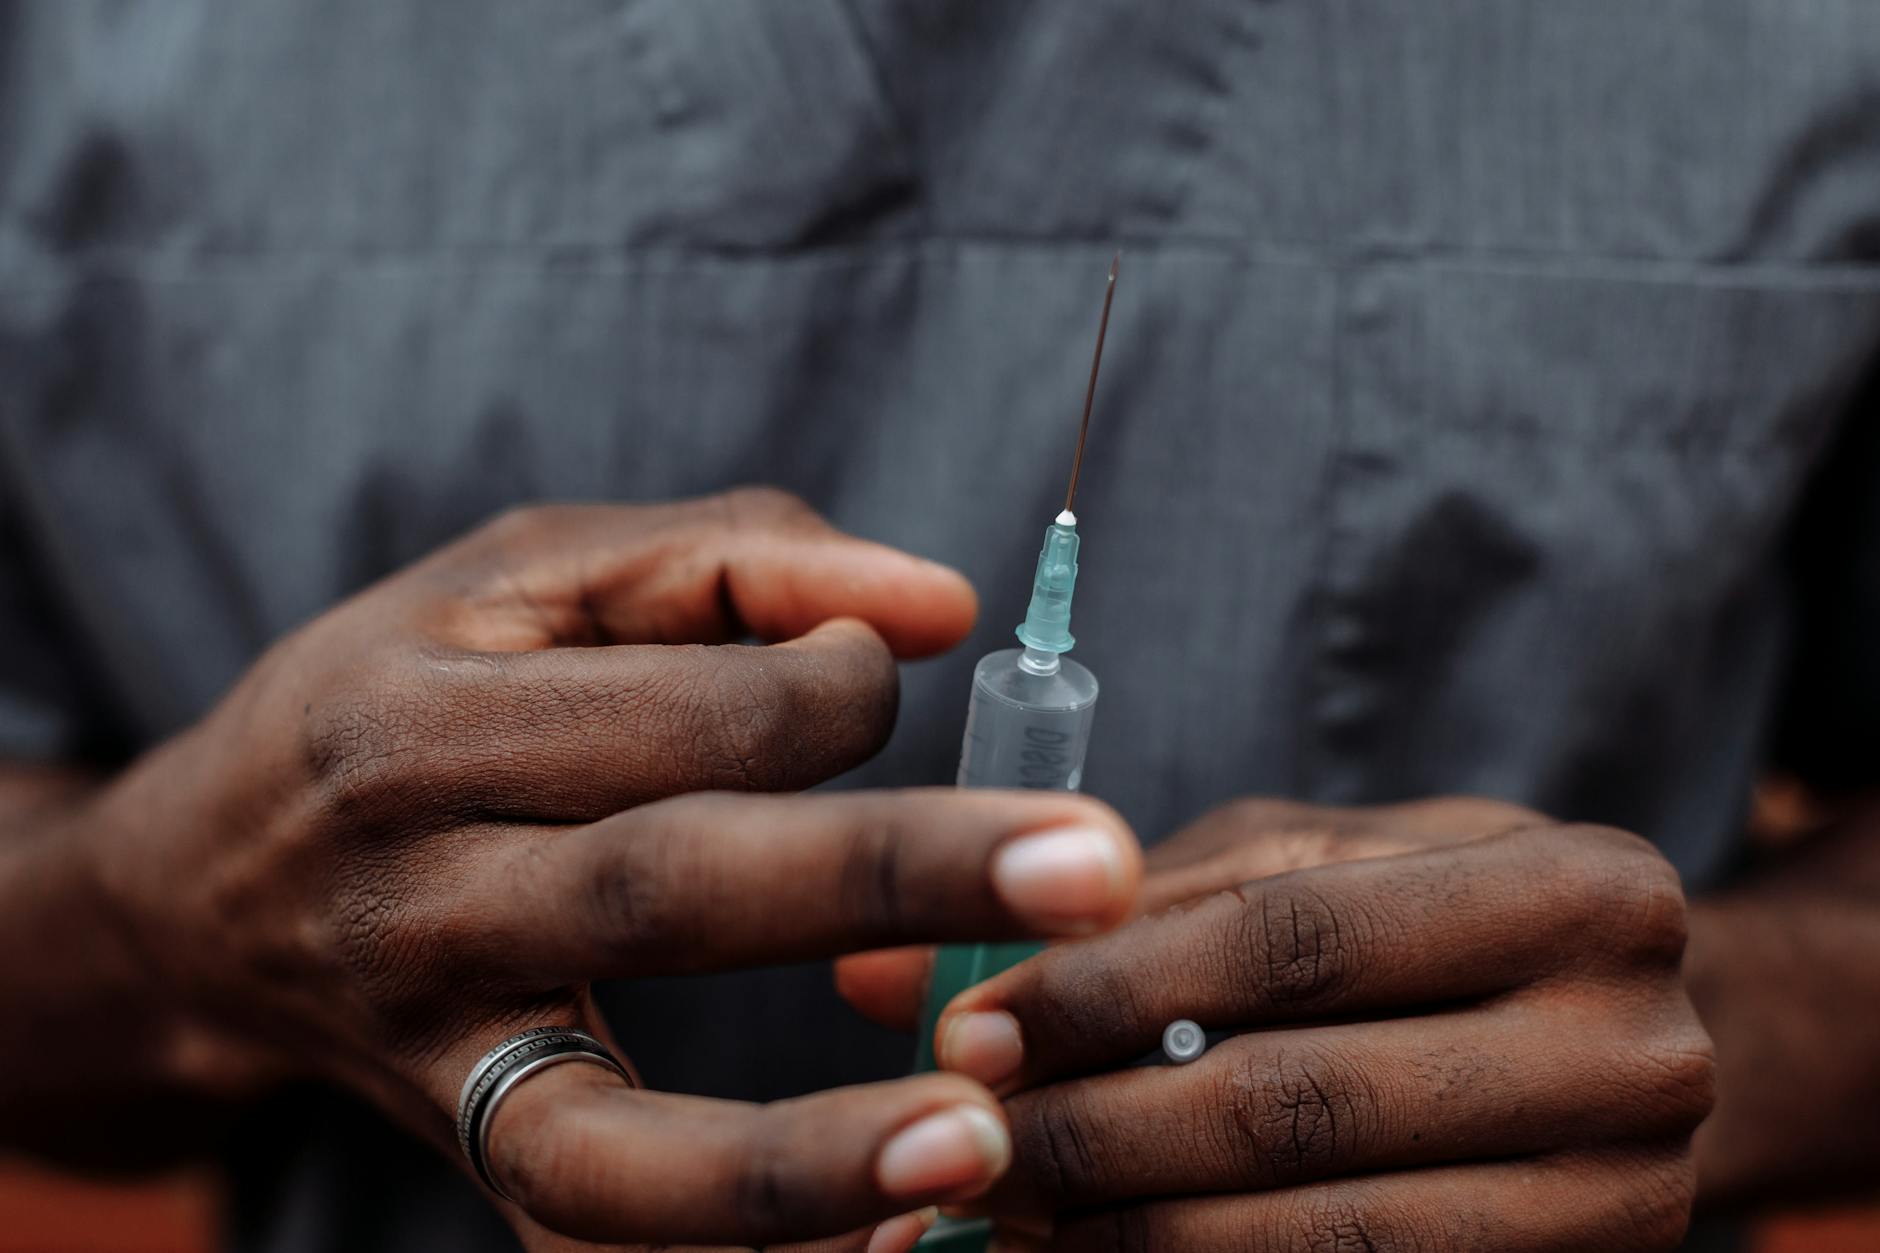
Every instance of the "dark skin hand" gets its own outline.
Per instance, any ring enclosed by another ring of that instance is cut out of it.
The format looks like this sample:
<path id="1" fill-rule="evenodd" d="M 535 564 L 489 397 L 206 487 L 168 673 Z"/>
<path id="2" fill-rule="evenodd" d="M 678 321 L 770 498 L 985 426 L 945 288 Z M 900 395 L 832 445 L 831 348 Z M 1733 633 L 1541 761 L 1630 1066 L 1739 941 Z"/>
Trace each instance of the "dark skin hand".
<path id="1" fill-rule="evenodd" d="M 1342 811 L 1280 802 L 1241 802 L 1211 813 L 1151 854 L 1146 917 L 1105 937 L 1061 946 L 956 998 L 936 1031 L 942 1066 L 980 1079 L 1005 1096 L 1016 1149 L 1015 1166 L 983 1204 L 1001 1219 L 1003 1248 L 1070 1250 L 1671 1250 L 1683 1239 L 1696 1186 L 1691 1134 L 1713 1106 L 1714 1054 L 1680 978 L 1687 912 L 1676 874 L 1645 842 L 1616 830 L 1558 825 L 1528 810 L 1492 802 L 1450 800 Z M 846 992 L 878 1017 L 905 1015 L 922 975 L 914 954 L 849 958 L 841 972 Z M 1188 1067 L 1130 1068 L 1178 1017 L 1235 1034 Z"/>
<path id="2" fill-rule="evenodd" d="M 956 573 L 837 533 L 792 498 L 755 490 L 673 506 L 537 508 L 505 517 L 332 610 L 272 648 L 206 718 L 111 780 L 14 768 L 0 797 L 0 945 L 35 956 L 0 973 L 0 1120 L 10 1148 L 93 1159 L 135 1137 L 142 1111 L 199 1111 L 284 1078 L 315 1078 L 352 1088 L 453 1159 L 457 1091 L 477 1056 L 528 1026 L 571 1023 L 604 1033 L 587 991 L 590 980 L 758 966 L 921 940 L 1088 934 L 1131 912 L 1141 859 L 1127 828 L 1104 806 L 1075 796 L 934 791 L 767 796 L 831 778 L 876 752 L 893 725 L 897 658 L 949 648 L 971 627 L 974 597 Z M 819 1239 L 815 1248 L 900 1253 L 920 1232 L 922 1207 L 981 1194 L 1006 1166 L 1010 1143 L 997 1100 L 973 1079 L 941 1074 L 758 1106 L 640 1091 L 594 1066 L 558 1066 L 518 1087 L 491 1124 L 492 1170 L 519 1203 L 502 1207 L 531 1250 L 683 1244 L 746 1247 Z M 140 1128 L 167 1140 L 178 1123 Z"/>
<path id="3" fill-rule="evenodd" d="M 1719 1106 L 1696 1136 L 1701 1204 L 1722 1209 L 1801 1199 L 1874 1197 L 1880 1141 L 1880 950 L 1880 798 L 1859 797 L 1842 800 L 1833 821 L 1693 908 L 1686 976 L 1692 997 L 1719 1047 Z"/>

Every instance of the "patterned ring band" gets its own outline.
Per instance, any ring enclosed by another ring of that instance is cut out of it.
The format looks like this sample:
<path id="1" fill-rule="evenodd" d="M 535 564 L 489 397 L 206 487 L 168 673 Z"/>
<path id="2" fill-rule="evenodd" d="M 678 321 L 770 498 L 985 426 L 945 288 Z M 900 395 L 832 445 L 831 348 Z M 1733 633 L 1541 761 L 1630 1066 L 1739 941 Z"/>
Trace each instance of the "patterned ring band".
<path id="1" fill-rule="evenodd" d="M 469 1072 L 458 1103 L 457 1130 L 459 1144 L 481 1181 L 496 1194 L 513 1201 L 494 1179 L 488 1164 L 488 1133 L 497 1109 L 509 1093 L 526 1078 L 546 1068 L 566 1062 L 583 1062 L 609 1068 L 631 1085 L 632 1077 L 599 1039 L 578 1029 L 563 1027 L 536 1027 L 511 1037 L 486 1053 Z"/>

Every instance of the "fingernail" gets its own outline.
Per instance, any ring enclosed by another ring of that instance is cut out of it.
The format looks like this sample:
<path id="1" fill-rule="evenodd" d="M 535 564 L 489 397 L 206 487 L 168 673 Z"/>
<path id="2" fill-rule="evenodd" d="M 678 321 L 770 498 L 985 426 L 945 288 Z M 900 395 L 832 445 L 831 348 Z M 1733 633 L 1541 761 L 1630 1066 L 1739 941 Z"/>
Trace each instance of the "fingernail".
<path id="1" fill-rule="evenodd" d="M 898 1198 L 944 1198 L 978 1192 L 995 1180 L 1011 1162 L 1011 1146 L 1008 1131 L 993 1113 L 977 1105 L 960 1105 L 928 1116 L 897 1133 L 882 1149 L 875 1164 L 878 1183 L 886 1194 Z"/>
<path id="2" fill-rule="evenodd" d="M 865 1253 L 908 1253 L 937 1220 L 938 1209 L 930 1207 L 916 1213 L 897 1217 L 882 1224 L 873 1232 Z"/>
<path id="3" fill-rule="evenodd" d="M 997 851 L 990 870 L 996 892 L 1014 913 L 1039 928 L 1061 933 L 1085 933 L 1096 927 L 1095 917 L 1108 913 L 1125 887 L 1122 853 L 1113 834 L 1096 828 L 1064 828 L 1026 835 L 1010 841 Z"/>
<path id="4" fill-rule="evenodd" d="M 1023 1060 L 1023 1046 L 1019 1023 L 1010 1013 L 999 1012 L 971 1012 L 959 1015 L 950 1021 L 939 1043 L 938 1060 L 942 1068 L 969 1076 L 990 1087 L 997 1087 L 1017 1074 Z"/>

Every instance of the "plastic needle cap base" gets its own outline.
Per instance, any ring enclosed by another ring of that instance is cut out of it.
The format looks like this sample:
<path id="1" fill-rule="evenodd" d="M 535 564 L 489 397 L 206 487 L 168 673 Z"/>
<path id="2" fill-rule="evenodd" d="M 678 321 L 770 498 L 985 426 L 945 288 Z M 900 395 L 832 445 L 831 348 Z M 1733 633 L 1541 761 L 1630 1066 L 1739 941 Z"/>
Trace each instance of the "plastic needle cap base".
<path id="1" fill-rule="evenodd" d="M 1016 631 L 1018 638 L 1030 648 L 1060 654 L 1072 650 L 1075 642 L 1069 630 L 1072 600 L 1077 573 L 1078 538 L 1075 515 L 1066 510 L 1048 527 L 1037 566 L 1032 593 L 1024 623 Z"/>
<path id="2" fill-rule="evenodd" d="M 1183 1019 L 1169 1024 L 1164 1033 L 1162 1045 L 1163 1052 L 1168 1062 L 1174 1065 L 1186 1065 L 1199 1059 L 1208 1049 L 1206 1034 L 1195 1022 Z"/>

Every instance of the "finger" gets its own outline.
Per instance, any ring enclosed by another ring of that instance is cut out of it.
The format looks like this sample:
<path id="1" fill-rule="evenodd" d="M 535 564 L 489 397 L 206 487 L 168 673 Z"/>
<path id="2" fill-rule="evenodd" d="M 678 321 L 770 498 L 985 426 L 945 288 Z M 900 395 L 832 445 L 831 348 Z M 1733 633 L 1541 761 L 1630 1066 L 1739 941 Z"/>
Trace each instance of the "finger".
<path id="1" fill-rule="evenodd" d="M 1450 844 L 1531 824 L 1538 816 L 1517 806 L 1468 798 L 1367 807 L 1333 808 L 1268 798 L 1246 798 L 1215 808 L 1166 842 L 1145 851 L 1145 878 L 1138 905 L 1145 912 L 1153 912 L 1255 879 L 1338 862 L 1410 852 L 1438 841 Z M 860 1014 L 892 1030 L 914 1030 L 918 1022 L 932 968 L 932 950 L 921 948 L 846 956 L 836 963 L 837 989 Z"/>
<path id="2" fill-rule="evenodd" d="M 957 997 L 939 1022 L 935 1046 L 942 1065 L 1003 1089 L 1119 1066 L 1155 1048 L 1167 1023 L 1186 1017 L 1212 1030 L 1371 1014 L 1491 996 L 1587 961 L 1674 965 L 1683 946 L 1682 909 L 1675 873 L 1636 838 L 1598 829 L 1521 830 L 1454 847 L 1332 865 L 1257 881 L 1136 922 L 1101 939 L 1055 948 Z"/>
<path id="3" fill-rule="evenodd" d="M 1616 1154 L 1450 1167 L 1357 1178 L 1268 1193 L 1172 1201 L 1081 1216 L 1060 1224 L 1050 1248 L 1065 1253 L 1140 1253 L 1145 1250 L 1208 1250 L 1213 1253 L 1315 1253 L 1319 1250 L 1439 1249 L 1461 1253 L 1668 1253 L 1680 1245 L 1689 1221 L 1693 1186 L 1688 1155 L 1676 1147 Z"/>
<path id="4" fill-rule="evenodd" d="M 452 908 L 489 920 L 482 936 L 491 960 L 513 968 L 537 985 L 656 973 L 670 974 L 824 958 L 843 952 L 925 941 L 1086 934 L 1127 917 L 1140 876 L 1140 852 L 1122 820 L 1101 803 L 1069 794 L 928 789 L 764 797 L 720 793 L 686 796 L 633 810 L 595 825 L 517 842 L 505 858 L 472 849 L 473 896 Z"/>
<path id="5" fill-rule="evenodd" d="M 1009 1140 L 995 1103 L 980 1087 L 955 1077 L 933 1076 L 825 1093 L 765 1107 L 632 1090 L 597 1067 L 567 1066 L 548 1071 L 518 1087 L 497 1111 L 489 1133 L 493 1176 L 532 1220 L 562 1234 L 590 1240 L 745 1246 L 833 1237 L 896 1217 L 923 1206 L 968 1199 L 982 1192 L 1009 1163 Z"/>
<path id="6" fill-rule="evenodd" d="M 423 660 L 406 694 L 388 697 L 372 719 L 350 732 L 345 783 L 350 789 L 385 788 L 432 812 L 449 811 L 537 821 L 586 821 L 681 792 L 723 789 L 774 791 L 807 788 L 860 764 L 880 749 L 892 731 L 898 702 L 898 675 L 886 645 L 865 623 L 834 620 L 793 641 L 771 646 L 626 646 Z"/>
<path id="7" fill-rule="evenodd" d="M 1543 822 L 1541 815 L 1517 805 L 1482 798 L 1448 797 L 1378 806 L 1330 807 L 1276 798 L 1251 797 L 1234 800 L 1209 811 L 1149 853 L 1144 909 L 1155 910 L 1258 878 L 1352 860 L 1395 855 L 1437 845 L 1463 842 Z"/>
<path id="8" fill-rule="evenodd" d="M 910 1031 L 917 1027 L 933 966 L 934 950 L 926 945 L 848 955 L 838 958 L 834 966 L 837 991 L 856 1010 L 871 1021 L 893 1030 Z"/>
<path id="9" fill-rule="evenodd" d="M 1468 800 L 1338 809 L 1268 798 L 1246 798 L 1211 810 L 1168 841 L 1145 851 L 1145 878 L 1138 905 L 1145 912 L 1154 912 L 1255 879 L 1337 862 L 1405 853 L 1428 845 L 1438 820 L 1445 822 L 1444 832 L 1453 842 L 1511 828 L 1534 816 L 1514 806 Z M 918 1022 L 932 968 L 932 950 L 917 948 L 846 956 L 836 962 L 837 989 L 858 1013 L 892 1030 L 913 1030 Z M 1449 816 L 1438 819 L 1439 807 Z"/>
<path id="10" fill-rule="evenodd" d="M 415 568 L 407 582 L 424 626 L 445 642 L 472 650 L 529 650 L 568 644 L 721 642 L 749 634 L 768 640 L 792 638 L 833 617 L 857 617 L 877 629 L 898 656 L 922 656 L 945 650 L 964 638 L 976 616 L 976 598 L 968 582 L 954 570 L 836 531 L 798 499 L 771 489 L 745 489 L 691 501 L 659 506 L 574 505 L 514 510 Z"/>
<path id="11" fill-rule="evenodd" d="M 1636 1030 L 1610 1013 L 1592 1013 L 1533 1000 L 1429 1017 L 1254 1033 L 1223 1041 L 1190 1066 L 1135 1068 L 1024 1092 L 1007 1102 L 1016 1163 L 991 1200 L 1002 1208 L 1045 1213 L 1161 1196 L 1273 1190 L 1352 1174 L 1689 1136 L 1709 1109 L 1712 1085 L 1709 1049 L 1693 1023 L 1684 1031 Z"/>

